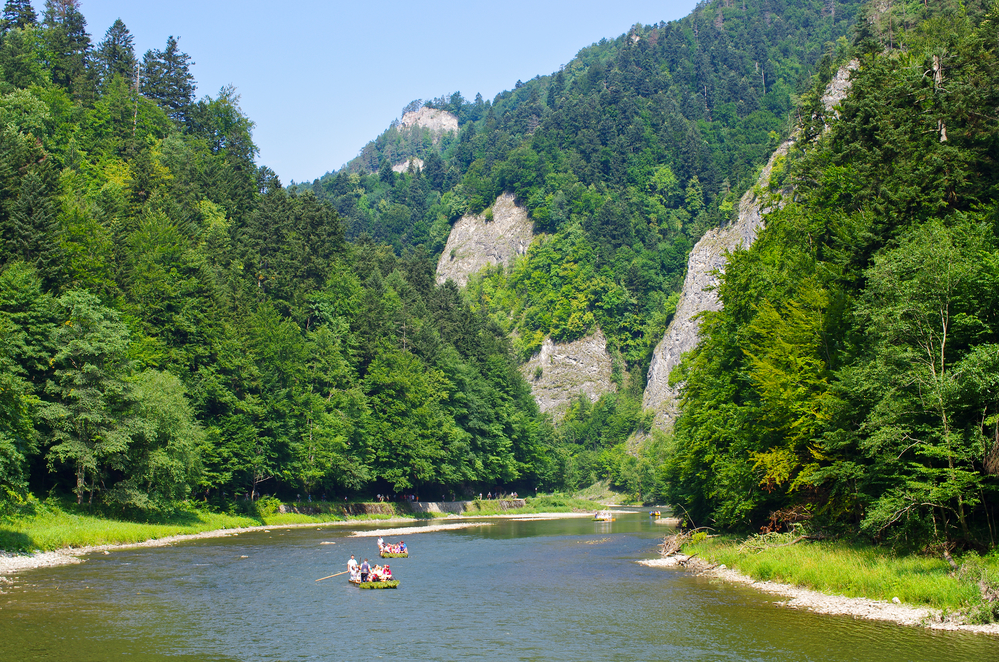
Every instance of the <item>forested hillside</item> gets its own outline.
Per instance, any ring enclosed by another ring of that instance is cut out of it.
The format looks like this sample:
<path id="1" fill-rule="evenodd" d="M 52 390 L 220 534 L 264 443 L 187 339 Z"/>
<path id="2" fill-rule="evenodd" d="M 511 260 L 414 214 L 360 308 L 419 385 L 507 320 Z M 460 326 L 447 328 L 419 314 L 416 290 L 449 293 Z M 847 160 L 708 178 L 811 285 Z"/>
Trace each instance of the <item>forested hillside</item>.
<path id="1" fill-rule="evenodd" d="M 560 71 L 522 83 L 490 100 L 465 101 L 459 93 L 426 104 L 456 114 L 461 125 L 458 137 L 446 136 L 435 144 L 426 131 L 406 132 L 394 126 L 365 149 L 362 156 L 334 175 L 326 175 L 311 186 L 318 197 L 332 201 L 344 219 L 348 238 L 366 234 L 395 246 L 421 248 L 436 258 L 443 248 L 452 223 L 464 213 L 485 211 L 502 192 L 513 192 L 533 217 L 536 232 L 547 234 L 520 265 L 487 275 L 471 287 L 471 298 L 493 314 L 507 332 L 516 331 L 516 349 L 523 359 L 539 348 L 545 336 L 573 341 L 599 325 L 630 368 L 644 373 L 651 349 L 669 321 L 672 294 L 681 286 L 688 250 L 705 230 L 728 221 L 742 192 L 792 125 L 795 96 L 808 88 L 815 69 L 826 70 L 851 29 L 860 1 L 733 1 L 704 2 L 684 20 L 651 26 L 636 25 L 628 34 L 585 48 Z M 423 157 L 423 171 L 397 174 L 390 167 L 410 156 Z"/>
<path id="2" fill-rule="evenodd" d="M 733 254 L 719 292 L 725 309 L 705 316 L 703 341 L 681 368 L 687 394 L 662 478 L 666 496 L 698 523 L 735 527 L 780 527 L 807 520 L 814 531 L 858 528 L 877 540 L 995 545 L 999 465 L 999 132 L 999 4 L 992 2 L 909 2 L 873 8 L 860 24 L 852 51 L 860 65 L 837 117 L 823 116 L 813 96 L 805 99 L 803 138 L 784 164 L 782 177 L 770 193 L 781 208 L 767 217 L 766 228 L 751 249 Z"/>
<path id="3" fill-rule="evenodd" d="M 457 134 L 393 126 L 342 171 L 287 189 L 257 158 L 252 129 L 233 87 L 198 99 L 186 52 L 173 36 L 139 58 L 121 20 L 93 43 L 78 0 L 48 0 L 38 15 L 27 0 L 7 0 L 0 31 L 0 499 L 9 505 L 44 494 L 140 515 L 191 497 L 223 501 L 265 493 L 323 498 L 410 491 L 434 498 L 504 489 L 574 489 L 604 477 L 634 496 L 668 499 L 699 524 L 759 528 L 807 520 L 824 529 L 859 528 L 876 538 L 994 540 L 999 446 L 999 275 L 997 6 L 994 0 L 880 3 L 762 0 L 704 2 L 683 21 L 647 26 L 586 48 L 560 71 L 519 84 L 490 101 L 453 95 L 426 103 L 459 118 Z M 671 437 L 654 433 L 637 453 L 625 441 L 650 425 L 641 405 L 649 354 L 670 320 L 691 245 L 708 229 L 726 223 L 772 150 L 799 125 L 797 147 L 775 166 L 766 228 L 751 249 L 733 254 L 719 291 L 725 309 L 705 317 L 702 342 L 674 377 L 687 382 L 683 412 Z M 434 265 L 454 222 L 465 213 L 484 213 L 502 192 L 511 192 L 534 218 L 536 237 L 524 258 L 473 276 L 466 288 L 436 284 Z M 580 339 L 599 327 L 607 338 L 617 391 L 594 402 L 578 396 L 558 421 L 540 414 L 518 366 L 543 342 Z M 857 60 L 850 97 L 833 113 L 824 112 L 818 94 L 838 65 Z M 411 156 L 424 167 L 392 171 Z"/>
<path id="4" fill-rule="evenodd" d="M 538 414 L 502 331 L 463 302 L 455 287 L 436 287 L 430 261 L 366 241 L 346 244 L 337 212 L 310 193 L 290 194 L 268 168 L 256 165 L 251 122 L 242 112 L 232 88 L 197 100 L 188 57 L 174 37 L 138 58 L 128 28 L 119 20 L 93 45 L 77 0 L 48 0 L 40 17 L 26 0 L 9 0 L 4 7 L 0 55 L 0 479 L 4 499 L 19 500 L 29 493 L 74 495 L 77 501 L 140 511 L 167 507 L 175 499 L 269 493 L 327 496 L 426 490 L 459 492 L 556 480 Z"/>
<path id="5" fill-rule="evenodd" d="M 457 135 L 392 126 L 343 169 L 300 188 L 331 202 L 342 215 L 348 239 L 364 236 L 438 258 L 453 224 L 465 213 L 482 213 L 488 220 L 493 202 L 503 192 L 513 193 L 530 214 L 538 236 L 525 257 L 509 267 L 492 267 L 470 282 L 465 295 L 476 311 L 489 316 L 512 338 L 518 360 L 527 360 L 548 336 L 557 342 L 574 341 L 600 328 L 608 340 L 618 390 L 594 403 L 579 399 L 553 432 L 559 450 L 575 460 L 569 465 L 570 484 L 607 476 L 627 492 L 652 495 L 659 450 L 650 448 L 642 459 L 627 451 L 626 439 L 650 425 L 640 408 L 651 353 L 672 317 L 691 247 L 706 230 L 728 222 L 737 211 L 739 197 L 796 122 L 795 104 L 817 76 L 825 79 L 843 53 L 861 2 L 753 0 L 738 2 L 706 1 L 684 20 L 648 26 L 637 25 L 626 34 L 585 48 L 558 72 L 522 83 L 490 100 L 465 100 L 459 93 L 426 102 L 426 106 L 454 113 L 460 125 Z M 391 169 L 412 157 L 422 158 L 425 167 L 395 174 Z M 403 109 L 404 113 L 420 107 L 417 100 Z"/>

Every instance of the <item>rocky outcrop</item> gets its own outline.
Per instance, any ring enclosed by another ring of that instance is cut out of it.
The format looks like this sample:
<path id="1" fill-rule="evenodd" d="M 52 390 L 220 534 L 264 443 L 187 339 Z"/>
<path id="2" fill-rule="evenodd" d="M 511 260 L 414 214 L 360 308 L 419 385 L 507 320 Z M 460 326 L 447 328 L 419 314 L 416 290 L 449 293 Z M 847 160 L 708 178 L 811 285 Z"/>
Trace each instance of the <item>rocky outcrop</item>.
<path id="1" fill-rule="evenodd" d="M 411 165 L 415 172 L 422 170 L 424 162 L 421 158 L 414 157 L 392 166 L 392 170 L 397 173 L 407 172 Z"/>
<path id="2" fill-rule="evenodd" d="M 458 131 L 458 120 L 456 116 L 446 111 L 423 107 L 416 111 L 408 112 L 403 115 L 399 123 L 401 129 L 416 127 L 426 128 L 438 134 Z"/>
<path id="3" fill-rule="evenodd" d="M 453 280 L 460 286 L 466 285 L 470 276 L 489 264 L 506 264 L 514 257 L 525 254 L 533 238 L 533 224 L 524 208 L 515 204 L 513 194 L 505 193 L 498 198 L 491 209 L 492 219 L 488 220 L 488 215 L 465 215 L 455 223 L 437 266 L 437 283 L 442 284 L 448 280 Z"/>
<path id="4" fill-rule="evenodd" d="M 785 156 L 795 140 L 793 136 L 778 147 L 761 173 L 756 186 L 741 198 L 737 220 L 731 225 L 707 232 L 694 247 L 689 257 L 687 273 L 674 317 L 663 338 L 654 351 L 643 400 L 643 407 L 655 410 L 655 426 L 665 430 L 670 429 L 678 414 L 679 397 L 682 384 L 669 385 L 669 373 L 678 365 L 683 354 L 693 349 L 699 341 L 700 313 L 720 310 L 722 306 L 715 291 L 727 260 L 726 253 L 751 246 L 764 223 L 764 216 L 770 210 L 762 192 L 767 189 L 774 164 Z M 858 66 L 855 60 L 839 70 L 827 87 L 822 100 L 827 113 L 835 113 L 835 106 L 848 95 L 850 72 Z"/>
<path id="5" fill-rule="evenodd" d="M 593 402 L 602 395 L 615 391 L 616 387 L 611 379 L 612 369 L 612 359 L 606 349 L 606 340 L 599 327 L 596 332 L 585 338 L 568 343 L 554 343 L 549 338 L 545 340 L 540 351 L 521 367 L 521 372 L 532 388 L 532 393 L 542 412 L 551 412 L 557 417 L 563 415 L 573 397 L 582 392 Z"/>

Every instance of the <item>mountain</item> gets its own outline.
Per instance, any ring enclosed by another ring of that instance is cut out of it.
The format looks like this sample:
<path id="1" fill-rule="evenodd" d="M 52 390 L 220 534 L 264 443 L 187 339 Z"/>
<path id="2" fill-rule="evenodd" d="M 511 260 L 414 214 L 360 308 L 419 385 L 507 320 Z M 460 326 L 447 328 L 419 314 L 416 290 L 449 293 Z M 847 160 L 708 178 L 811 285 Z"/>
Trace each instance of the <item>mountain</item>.
<path id="1" fill-rule="evenodd" d="M 999 250 L 999 172 L 996 161 L 999 126 L 996 35 L 999 7 L 993 3 L 873 4 L 859 28 L 853 51 L 857 59 L 848 96 L 832 111 L 823 107 L 820 88 L 802 98 L 803 133 L 761 193 L 770 209 L 752 247 L 731 253 L 716 289 L 719 306 L 702 315 L 701 340 L 674 374 L 685 386 L 670 453 L 661 476 L 667 497 L 696 521 L 727 527 L 781 528 L 804 522 L 827 531 L 860 531 L 874 540 L 973 547 L 991 544 L 999 471 L 999 389 L 999 325 L 995 315 Z"/>
<path id="2" fill-rule="evenodd" d="M 144 519 L 196 496 L 226 509 L 250 508 L 262 493 L 318 499 L 386 493 L 464 494 L 535 487 L 570 491 L 603 478 L 637 498 L 666 499 L 700 521 L 731 527 L 783 526 L 810 518 L 823 528 L 973 546 L 987 539 L 996 492 L 997 256 L 996 9 L 987 3 L 717 1 L 705 2 L 684 20 L 642 27 L 583 49 L 566 67 L 487 100 L 449 97 L 407 105 L 401 119 L 341 171 L 289 190 L 257 159 L 250 121 L 232 87 L 199 99 L 176 39 L 146 54 L 136 82 L 131 36 L 119 21 L 94 48 L 78 6 L 0 26 L 0 501 L 4 513 L 31 506 L 33 493 Z M 670 432 L 652 405 L 668 379 L 676 407 Z M 830 81 L 851 91 L 837 106 L 823 102 Z"/>

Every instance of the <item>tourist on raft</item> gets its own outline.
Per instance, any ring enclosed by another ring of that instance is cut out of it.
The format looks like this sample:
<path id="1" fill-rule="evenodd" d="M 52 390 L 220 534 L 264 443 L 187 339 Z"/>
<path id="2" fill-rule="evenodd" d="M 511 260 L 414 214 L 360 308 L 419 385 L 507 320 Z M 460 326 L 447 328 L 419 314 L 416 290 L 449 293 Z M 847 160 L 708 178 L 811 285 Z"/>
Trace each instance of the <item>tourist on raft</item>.
<path id="1" fill-rule="evenodd" d="M 374 582 L 381 581 L 388 581 L 392 579 L 392 574 L 388 565 L 382 566 L 376 565 L 370 573 L 368 581 Z"/>
<path id="2" fill-rule="evenodd" d="M 378 542 L 378 546 L 380 553 L 389 553 L 398 554 L 407 553 L 407 548 L 404 542 L 402 540 L 397 544 L 384 544 L 383 540 L 379 537 Z"/>

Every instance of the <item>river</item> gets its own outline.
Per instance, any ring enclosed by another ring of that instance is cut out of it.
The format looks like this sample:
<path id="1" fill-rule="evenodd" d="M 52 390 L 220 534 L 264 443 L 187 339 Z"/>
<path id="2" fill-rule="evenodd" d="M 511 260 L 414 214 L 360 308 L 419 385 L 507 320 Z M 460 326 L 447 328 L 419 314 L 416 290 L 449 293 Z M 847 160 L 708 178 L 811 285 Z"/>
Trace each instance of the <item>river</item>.
<path id="1" fill-rule="evenodd" d="M 221 539 L 196 540 L 161 548 L 124 550 L 90 556 L 82 565 L 38 569 L 22 573 L 13 585 L 0 583 L 0 661 L 195 660 L 241 661 L 290 660 L 562 660 L 571 662 L 657 660 L 880 660 L 999 660 L 999 641 L 987 636 L 926 630 L 817 614 L 775 606 L 777 597 L 677 570 L 647 568 L 634 561 L 652 557 L 665 528 L 637 511 L 608 524 L 579 519 L 531 521 L 490 520 L 490 526 L 403 536 L 413 555 L 390 562 L 401 587 L 395 590 L 358 590 L 341 576 L 316 583 L 315 579 L 343 569 L 350 554 L 375 559 L 375 540 L 337 527 L 262 531 Z"/>

